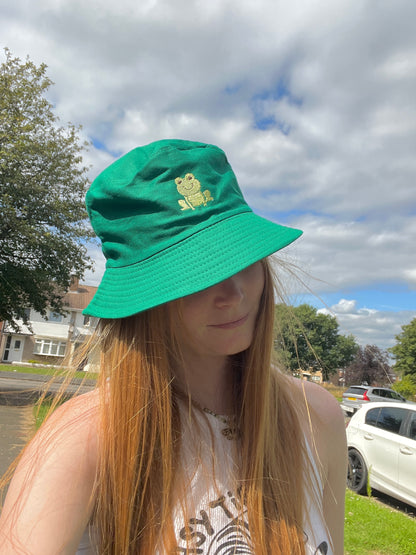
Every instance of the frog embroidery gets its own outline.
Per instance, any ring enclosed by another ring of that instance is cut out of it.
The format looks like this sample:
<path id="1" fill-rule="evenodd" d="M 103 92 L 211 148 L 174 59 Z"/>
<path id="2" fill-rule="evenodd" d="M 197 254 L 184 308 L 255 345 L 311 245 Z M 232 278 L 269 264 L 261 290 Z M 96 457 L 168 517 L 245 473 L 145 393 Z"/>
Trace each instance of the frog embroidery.
<path id="1" fill-rule="evenodd" d="M 180 199 L 178 202 L 182 210 L 192 209 L 193 211 L 197 207 L 202 205 L 206 206 L 208 202 L 214 200 L 209 190 L 201 191 L 201 186 L 199 180 L 191 173 L 187 173 L 184 178 L 178 177 L 175 180 L 178 192 L 184 196 L 186 200 Z"/>

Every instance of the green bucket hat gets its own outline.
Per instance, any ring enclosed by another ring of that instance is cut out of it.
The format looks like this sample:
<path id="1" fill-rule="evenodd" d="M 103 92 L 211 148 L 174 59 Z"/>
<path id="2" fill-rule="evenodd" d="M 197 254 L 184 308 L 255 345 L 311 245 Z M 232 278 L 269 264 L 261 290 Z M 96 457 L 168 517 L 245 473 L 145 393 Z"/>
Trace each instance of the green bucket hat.
<path id="1" fill-rule="evenodd" d="M 133 150 L 113 163 L 94 180 L 86 196 L 87 209 L 93 227 L 102 244 L 103 252 L 107 260 L 105 273 L 95 295 L 83 314 L 104 318 L 122 318 L 202 290 L 222 281 L 261 259 L 285 247 L 301 235 L 302 231 L 276 224 L 253 213 L 243 197 L 232 169 L 223 151 L 214 145 L 181 140 L 161 140 Z"/>

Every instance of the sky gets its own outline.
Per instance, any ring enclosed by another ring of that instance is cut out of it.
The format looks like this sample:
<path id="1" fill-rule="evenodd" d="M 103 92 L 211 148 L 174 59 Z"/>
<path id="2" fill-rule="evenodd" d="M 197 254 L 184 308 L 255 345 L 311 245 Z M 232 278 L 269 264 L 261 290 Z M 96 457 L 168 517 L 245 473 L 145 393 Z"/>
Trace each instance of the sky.
<path id="1" fill-rule="evenodd" d="M 82 137 L 92 143 L 84 161 L 91 166 L 91 180 L 116 158 L 138 146 L 163 138 L 179 138 L 214 143 L 225 150 L 247 200 L 255 212 L 275 221 L 302 229 L 305 235 L 281 254 L 285 262 L 298 266 L 301 282 L 287 283 L 294 303 L 306 302 L 338 319 L 341 334 L 353 334 L 361 345 L 372 344 L 384 349 L 393 345 L 401 327 L 416 317 L 416 32 L 416 3 L 412 0 L 293 0 L 289 1 L 269 0 L 61 0 L 0 0 L 0 46 L 23 60 L 27 55 L 37 64 L 46 63 L 48 76 L 55 82 L 47 95 L 62 123 L 82 124 Z M 97 285 L 104 269 L 104 261 L 97 248 L 92 250 L 97 270 L 85 276 L 85 283 Z"/>

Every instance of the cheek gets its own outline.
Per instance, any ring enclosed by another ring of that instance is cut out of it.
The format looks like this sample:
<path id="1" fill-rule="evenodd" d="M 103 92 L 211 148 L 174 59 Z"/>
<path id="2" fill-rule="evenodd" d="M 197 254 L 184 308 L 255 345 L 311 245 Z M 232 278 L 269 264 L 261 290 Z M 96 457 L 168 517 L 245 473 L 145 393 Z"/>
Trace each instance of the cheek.
<path id="1" fill-rule="evenodd" d="M 261 262 L 257 262 L 257 263 L 250 267 L 251 271 L 251 275 L 247 277 L 249 277 L 249 287 L 251 292 L 252 298 L 256 300 L 259 304 L 265 285 L 265 278 L 263 266 Z"/>
<path id="2" fill-rule="evenodd" d="M 182 299 L 181 314 L 181 322 L 180 327 L 190 335 L 195 335 L 200 326 L 204 316 L 204 309 L 206 306 L 205 291 L 202 291 L 189 296 Z"/>

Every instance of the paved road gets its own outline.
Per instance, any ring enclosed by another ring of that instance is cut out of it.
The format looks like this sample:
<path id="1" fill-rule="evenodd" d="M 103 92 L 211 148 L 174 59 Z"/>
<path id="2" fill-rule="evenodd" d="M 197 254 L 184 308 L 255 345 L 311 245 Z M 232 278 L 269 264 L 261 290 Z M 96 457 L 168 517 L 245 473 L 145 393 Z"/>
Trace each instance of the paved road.
<path id="1" fill-rule="evenodd" d="M 32 405 L 24 406 L 0 406 L 0 476 L 2 476 L 15 458 L 19 453 L 34 431 L 34 418 Z"/>

